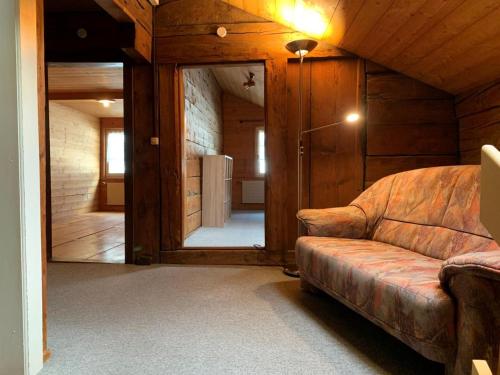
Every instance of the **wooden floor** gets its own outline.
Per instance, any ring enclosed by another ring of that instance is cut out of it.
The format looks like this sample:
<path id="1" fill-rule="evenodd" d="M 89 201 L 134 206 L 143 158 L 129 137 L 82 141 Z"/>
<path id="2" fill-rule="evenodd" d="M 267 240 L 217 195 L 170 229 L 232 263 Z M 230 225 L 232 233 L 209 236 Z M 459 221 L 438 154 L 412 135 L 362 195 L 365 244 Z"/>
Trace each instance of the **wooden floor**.
<path id="1" fill-rule="evenodd" d="M 110 212 L 92 212 L 78 215 L 63 222 L 53 223 L 52 228 L 52 239 L 53 243 L 52 252 L 52 261 L 77 262 L 114 263 L 124 263 L 125 259 L 125 246 L 124 213 Z"/>

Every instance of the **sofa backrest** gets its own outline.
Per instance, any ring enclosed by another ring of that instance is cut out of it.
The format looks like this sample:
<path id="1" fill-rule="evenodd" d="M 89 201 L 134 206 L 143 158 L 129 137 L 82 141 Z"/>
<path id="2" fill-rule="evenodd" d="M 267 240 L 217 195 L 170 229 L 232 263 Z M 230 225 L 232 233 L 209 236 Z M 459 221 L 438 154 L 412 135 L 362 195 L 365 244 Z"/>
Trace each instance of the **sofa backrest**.
<path id="1" fill-rule="evenodd" d="M 363 193 L 351 204 L 360 207 L 367 216 L 369 238 L 405 248 L 438 259 L 446 259 L 452 256 L 475 251 L 484 251 L 500 249 L 479 219 L 479 202 L 480 166 L 453 166 L 420 169 L 400 173 L 383 178 Z"/>

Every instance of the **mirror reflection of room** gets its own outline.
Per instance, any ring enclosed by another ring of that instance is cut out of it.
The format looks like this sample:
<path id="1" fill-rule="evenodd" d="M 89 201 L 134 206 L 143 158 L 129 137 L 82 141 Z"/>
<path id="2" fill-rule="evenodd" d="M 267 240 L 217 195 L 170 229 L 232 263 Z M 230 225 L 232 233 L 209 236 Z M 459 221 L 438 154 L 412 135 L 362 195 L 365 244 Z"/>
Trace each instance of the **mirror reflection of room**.
<path id="1" fill-rule="evenodd" d="M 248 248 L 263 248 L 265 244 L 265 182 L 266 168 L 264 96 L 264 64 L 244 64 L 195 67 L 187 67 L 182 70 L 184 89 L 184 127 L 185 131 L 184 150 L 184 247 L 193 248 L 213 247 Z"/>

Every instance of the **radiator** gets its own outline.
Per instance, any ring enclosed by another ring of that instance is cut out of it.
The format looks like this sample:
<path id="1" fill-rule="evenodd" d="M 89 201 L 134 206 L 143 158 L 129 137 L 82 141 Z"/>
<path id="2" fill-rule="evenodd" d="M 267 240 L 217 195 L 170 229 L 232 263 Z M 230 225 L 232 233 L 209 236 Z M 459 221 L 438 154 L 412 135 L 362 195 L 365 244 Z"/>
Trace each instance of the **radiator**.
<path id="1" fill-rule="evenodd" d="M 124 192 L 124 184 L 123 182 L 117 183 L 108 182 L 106 190 L 107 194 L 107 200 L 106 204 L 110 206 L 119 205 L 124 205 L 125 203 Z"/>
<path id="2" fill-rule="evenodd" d="M 242 181 L 242 203 L 259 203 L 264 204 L 265 194 L 265 185 L 263 180 L 252 180 L 248 181 Z"/>

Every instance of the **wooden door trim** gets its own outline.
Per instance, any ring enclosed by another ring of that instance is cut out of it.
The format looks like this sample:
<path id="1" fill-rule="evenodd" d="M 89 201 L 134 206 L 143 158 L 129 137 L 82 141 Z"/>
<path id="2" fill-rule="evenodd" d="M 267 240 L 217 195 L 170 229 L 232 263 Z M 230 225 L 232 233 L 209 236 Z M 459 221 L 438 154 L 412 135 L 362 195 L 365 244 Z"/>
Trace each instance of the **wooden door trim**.
<path id="1" fill-rule="evenodd" d="M 46 145 L 48 137 L 48 99 L 46 94 L 48 91 L 47 71 L 45 63 L 44 16 L 44 0 L 36 0 L 37 61 L 38 113 L 39 149 L 40 201 L 41 237 L 41 270 L 42 278 L 41 282 L 42 296 L 42 326 L 43 358 L 44 362 L 50 358 L 51 354 L 47 342 L 47 261 L 51 256 L 51 245 L 52 241 L 50 220 L 51 214 L 50 205 L 47 200 L 50 196 L 49 174 L 47 173 L 50 157 L 46 155 L 48 151 Z"/>
<path id="2" fill-rule="evenodd" d="M 185 153 L 186 126 L 185 121 L 185 105 L 184 72 L 185 66 L 177 66 L 177 81 L 176 85 L 177 89 L 175 95 L 178 111 L 176 118 L 179 124 L 179 131 L 180 135 L 179 143 L 180 157 L 179 159 L 181 175 L 181 184 L 180 188 L 181 200 L 181 213 L 180 228 L 181 238 L 180 247 L 184 248 L 185 233 L 186 227 L 185 217 L 187 202 L 186 196 L 187 170 L 187 166 L 184 159 Z"/>
<path id="3" fill-rule="evenodd" d="M 265 208 L 266 215 L 265 226 L 266 247 L 259 251 L 274 257 L 279 254 L 280 263 L 284 263 L 284 252 L 287 247 L 287 222 L 282 212 L 286 212 L 287 166 L 287 151 L 283 141 L 287 135 L 287 121 L 286 102 L 287 78 L 286 74 L 288 59 L 284 58 L 262 60 L 251 58 L 236 62 L 241 64 L 252 63 L 263 63 L 265 67 L 265 106 L 266 158 L 270 167 L 265 177 L 265 193 L 266 197 Z M 160 156 L 160 167 L 162 171 L 161 190 L 162 197 L 161 224 L 162 241 L 160 250 L 162 254 L 166 251 L 219 251 L 211 248 L 198 249 L 182 248 L 183 238 L 182 224 L 184 211 L 182 190 L 180 186 L 185 175 L 182 164 L 181 144 L 184 127 L 179 102 L 179 76 L 176 63 L 170 64 L 159 64 L 160 136 L 161 151 Z M 211 57 L 206 59 L 200 58 L 195 62 L 183 61 L 182 66 L 198 66 L 231 63 L 235 65 L 235 61 L 226 61 L 222 57 L 216 60 Z M 245 250 L 256 251 L 251 248 L 227 248 L 226 251 L 236 251 L 242 254 Z M 162 256 L 162 262 L 173 258 Z M 175 207 L 178 207 L 180 215 L 175 215 L 176 211 Z M 167 175 L 178 175 L 176 179 Z M 260 260 L 258 264 L 266 264 Z M 172 144 L 172 134 L 175 138 Z"/>
<path id="4" fill-rule="evenodd" d="M 238 249 L 216 248 L 209 249 L 205 248 L 201 249 L 179 249 L 175 251 L 160 251 L 160 263 L 165 264 L 202 265 L 241 265 L 264 266 L 278 266 L 283 265 L 283 257 L 286 263 L 290 263 L 294 261 L 295 253 L 293 250 L 288 250 L 283 254 L 276 252 L 270 252 L 265 250 L 249 249 Z"/>

